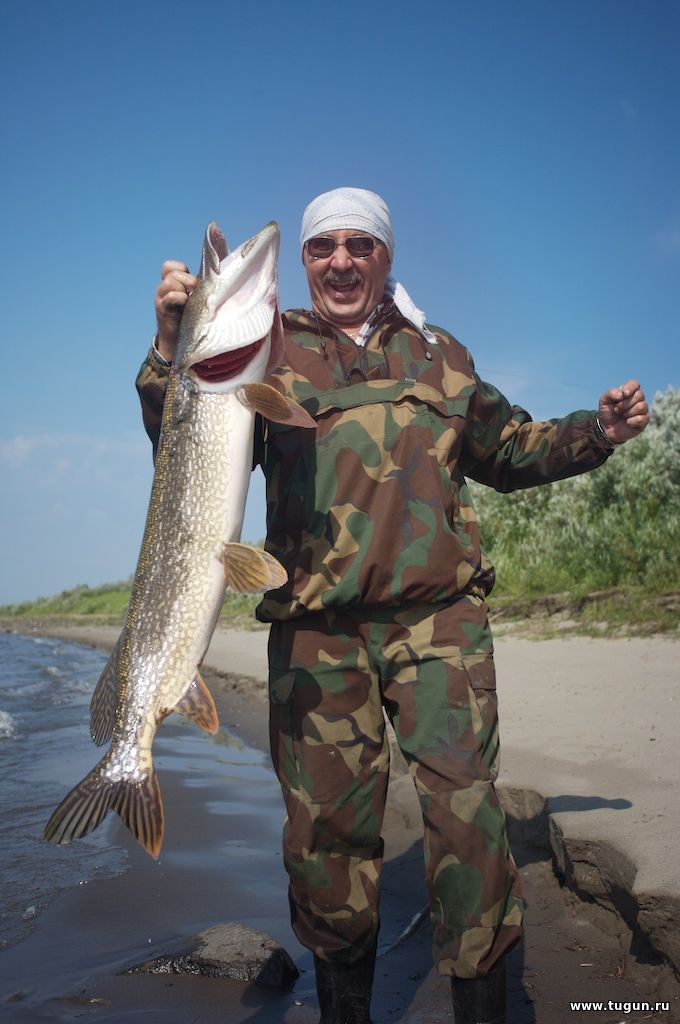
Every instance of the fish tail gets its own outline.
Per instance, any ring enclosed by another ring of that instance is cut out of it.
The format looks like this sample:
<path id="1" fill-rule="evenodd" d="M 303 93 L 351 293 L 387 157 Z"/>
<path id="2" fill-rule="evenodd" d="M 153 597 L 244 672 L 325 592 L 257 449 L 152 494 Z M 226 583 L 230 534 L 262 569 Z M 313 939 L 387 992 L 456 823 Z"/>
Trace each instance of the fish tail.
<path id="1" fill-rule="evenodd" d="M 108 759 L 108 754 L 81 782 L 70 791 L 53 813 L 45 827 L 43 839 L 60 844 L 66 844 L 91 832 L 99 825 L 109 810 L 116 811 L 137 840 L 153 858 L 157 858 L 162 845 L 164 829 L 164 815 L 160 789 L 153 769 L 144 780 L 137 782 L 127 780 L 111 781 L 103 770 Z"/>

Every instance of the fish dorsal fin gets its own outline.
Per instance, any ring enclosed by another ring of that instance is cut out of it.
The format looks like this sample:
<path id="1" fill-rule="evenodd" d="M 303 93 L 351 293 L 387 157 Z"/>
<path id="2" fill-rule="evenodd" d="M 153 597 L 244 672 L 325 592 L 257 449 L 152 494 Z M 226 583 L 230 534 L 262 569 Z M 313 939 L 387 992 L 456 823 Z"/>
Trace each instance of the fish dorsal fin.
<path id="1" fill-rule="evenodd" d="M 181 714 L 192 721 L 205 731 L 212 734 L 216 733 L 219 727 L 219 720 L 214 700 L 201 675 L 197 672 L 187 689 L 175 706 L 173 710 Z"/>
<path id="2" fill-rule="evenodd" d="M 287 573 L 275 558 L 265 551 L 252 546 L 236 542 L 229 542 L 224 545 L 221 558 L 223 564 L 226 583 L 233 590 L 239 593 L 253 593 L 277 588 L 283 585 L 288 579 Z"/>
<path id="3" fill-rule="evenodd" d="M 282 395 L 270 385 L 262 383 L 252 383 L 241 386 L 236 392 L 237 397 L 241 403 L 254 412 L 259 413 L 267 419 L 292 426 L 314 428 L 316 424 L 313 418 L 295 401 Z"/>
<path id="4" fill-rule="evenodd" d="M 118 674 L 122 635 L 116 643 L 100 677 L 92 697 L 90 707 L 90 734 L 96 745 L 100 746 L 111 738 L 114 724 L 118 697 Z"/>

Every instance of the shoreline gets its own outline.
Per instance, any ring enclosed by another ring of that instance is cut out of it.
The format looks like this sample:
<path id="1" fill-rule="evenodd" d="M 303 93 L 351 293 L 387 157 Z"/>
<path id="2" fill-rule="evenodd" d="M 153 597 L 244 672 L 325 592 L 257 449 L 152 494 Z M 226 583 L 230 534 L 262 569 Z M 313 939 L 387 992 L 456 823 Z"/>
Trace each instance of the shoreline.
<path id="1" fill-rule="evenodd" d="M 532 862 L 553 863 L 550 875 L 555 867 L 575 896 L 575 904 L 581 917 L 587 908 L 585 901 L 594 901 L 596 910 L 608 917 L 614 909 L 622 931 L 630 930 L 633 944 L 643 941 L 652 953 L 656 983 L 673 990 L 673 977 L 659 964 L 659 951 L 680 974 L 680 957 L 674 958 L 677 942 L 677 915 L 667 895 L 635 893 L 636 867 L 608 841 L 570 836 L 560 825 L 560 814 L 551 813 L 551 800 L 512 780 L 498 788 L 507 815 L 513 850 L 521 849 L 527 872 Z M 266 666 L 266 632 L 228 631 L 218 629 L 201 671 L 217 701 L 222 725 L 262 752 L 267 749 L 267 696 L 262 665 Z M 389 919 L 403 915 L 403 893 L 423 895 L 419 808 L 410 777 L 397 767 L 392 776 L 385 822 L 386 854 L 382 907 L 383 927 L 394 937 Z M 413 1006 L 428 1007 L 431 1011 L 443 1012 L 449 1002 L 444 982 L 428 966 L 429 924 L 404 944 L 421 965 L 419 983 L 409 995 Z M 119 633 L 118 626 L 47 625 L 43 622 L 24 621 L 2 631 L 55 637 L 109 651 Z M 306 1024 L 305 1007 L 284 1012 L 279 1000 L 270 1017 L 238 1017 L 233 1020 L 284 1020 Z M 515 957 L 514 974 L 526 969 L 527 949 Z M 297 986 L 310 1000 L 309 979 L 305 977 Z M 536 995 L 525 985 L 522 995 L 526 1003 Z M 564 989 L 580 999 L 573 982 Z M 547 875 L 539 881 L 539 888 L 549 886 Z M 376 975 L 376 1001 L 380 996 L 380 984 Z M 284 945 L 297 945 L 288 929 L 289 940 Z M 245 673 L 244 668 L 257 672 L 256 676 Z M 392 873 L 399 882 L 394 889 Z M 557 1024 L 558 1016 L 546 1018 Z M 241 646 L 239 658 L 233 648 Z M 542 1001 L 534 999 L 537 1011 Z M 232 653 L 225 657 L 225 645 Z M 389 955 L 397 959 L 398 949 Z"/>

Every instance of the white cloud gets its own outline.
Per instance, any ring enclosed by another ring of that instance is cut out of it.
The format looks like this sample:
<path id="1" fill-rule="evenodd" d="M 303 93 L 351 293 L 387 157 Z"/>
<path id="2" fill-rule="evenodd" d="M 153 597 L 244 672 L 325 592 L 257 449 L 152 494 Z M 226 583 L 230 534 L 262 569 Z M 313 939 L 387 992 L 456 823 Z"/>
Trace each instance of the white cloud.
<path id="1" fill-rule="evenodd" d="M 48 447 L 52 447 L 57 443 L 57 439 L 50 435 L 38 435 L 31 437 L 19 436 L 5 440 L 0 438 L 0 462 L 8 465 L 17 467 L 23 465 L 32 454 Z"/>
<path id="2" fill-rule="evenodd" d="M 72 434 L 44 434 L 29 436 L 20 435 L 12 438 L 0 439 L 0 462 L 16 467 L 25 466 L 29 460 L 43 457 L 49 453 L 51 459 L 60 460 L 66 469 L 75 455 L 81 460 L 96 460 L 119 456 L 146 457 L 150 459 L 150 445 L 142 434 L 124 435 L 119 438 L 70 433 Z"/>
<path id="3" fill-rule="evenodd" d="M 656 237 L 656 243 L 664 252 L 671 253 L 675 253 L 680 252 L 680 227 L 673 227 L 666 231 L 660 231 Z"/>
<path id="4" fill-rule="evenodd" d="M 56 592 L 81 582 L 94 584 L 126 577 L 134 569 L 148 501 L 152 468 L 150 445 L 142 433 L 114 437 L 81 434 L 45 434 L 1 439 L 0 444 L 0 465 L 3 477 L 3 500 L 0 504 L 0 531 L 3 573 L 0 579 L 0 604 Z"/>
<path id="5" fill-rule="evenodd" d="M 46 434 L 0 440 L 0 468 L 3 480 L 3 499 L 0 503 L 0 605 L 56 593 L 81 583 L 92 585 L 124 579 L 134 572 L 147 510 L 153 469 L 149 442 L 140 431 L 116 437 L 90 436 L 82 434 Z M 265 495 L 260 471 L 254 474 L 243 530 L 244 539 L 257 540 L 265 535 Z"/>
<path id="6" fill-rule="evenodd" d="M 676 222 L 657 232 L 655 239 L 658 250 L 665 255 L 672 255 L 680 252 L 680 227 Z"/>
<path id="7" fill-rule="evenodd" d="M 619 106 L 625 120 L 631 125 L 637 122 L 640 106 L 638 102 L 631 100 L 629 97 L 623 96 L 619 98 Z"/>

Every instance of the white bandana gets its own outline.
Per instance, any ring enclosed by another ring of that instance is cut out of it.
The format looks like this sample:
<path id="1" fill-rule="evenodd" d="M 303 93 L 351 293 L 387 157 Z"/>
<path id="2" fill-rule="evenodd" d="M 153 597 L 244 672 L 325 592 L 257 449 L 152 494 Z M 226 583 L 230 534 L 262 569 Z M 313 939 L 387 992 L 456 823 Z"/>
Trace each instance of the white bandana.
<path id="1" fill-rule="evenodd" d="M 368 190 L 347 187 L 335 189 L 319 196 L 308 205 L 303 213 L 300 240 L 301 248 L 313 237 L 324 232 L 354 228 L 370 233 L 385 244 L 391 261 L 394 253 L 394 240 L 391 227 L 389 209 L 380 196 Z"/>

